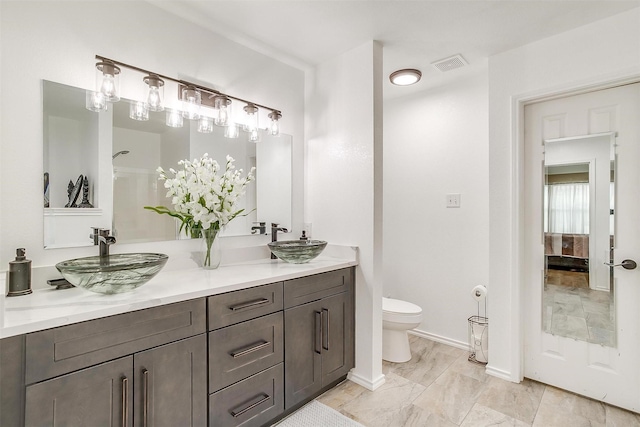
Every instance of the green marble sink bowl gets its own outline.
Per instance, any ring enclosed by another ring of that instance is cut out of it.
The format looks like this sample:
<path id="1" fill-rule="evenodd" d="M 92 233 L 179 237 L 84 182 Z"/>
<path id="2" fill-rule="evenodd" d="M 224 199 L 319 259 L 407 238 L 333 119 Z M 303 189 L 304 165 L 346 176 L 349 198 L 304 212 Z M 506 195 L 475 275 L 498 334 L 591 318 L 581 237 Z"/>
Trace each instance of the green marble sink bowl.
<path id="1" fill-rule="evenodd" d="M 114 254 L 103 257 L 96 256 L 73 259 L 56 264 L 57 269 L 65 279 L 75 286 L 83 288 L 96 293 L 109 294 L 128 292 L 146 283 L 162 269 L 168 260 L 168 255 L 157 253 L 128 253 L 124 254 Z"/>
<path id="2" fill-rule="evenodd" d="M 315 258 L 323 251 L 327 244 L 327 241 L 313 240 L 304 241 L 302 240 L 292 240 L 290 241 L 279 241 L 268 243 L 268 246 L 272 253 L 280 259 L 289 263 L 294 263 L 296 264 L 305 263 Z"/>

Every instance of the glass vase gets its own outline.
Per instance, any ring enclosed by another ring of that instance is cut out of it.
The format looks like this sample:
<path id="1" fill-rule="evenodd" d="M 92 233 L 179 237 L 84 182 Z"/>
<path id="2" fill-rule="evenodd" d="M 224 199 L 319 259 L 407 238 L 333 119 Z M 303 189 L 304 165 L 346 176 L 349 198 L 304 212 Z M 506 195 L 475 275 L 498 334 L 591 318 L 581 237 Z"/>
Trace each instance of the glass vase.
<path id="1" fill-rule="evenodd" d="M 221 255 L 220 240 L 218 236 L 221 230 L 211 227 L 208 229 L 200 231 L 202 236 L 201 247 L 201 266 L 205 269 L 215 269 L 219 267 L 221 260 Z"/>

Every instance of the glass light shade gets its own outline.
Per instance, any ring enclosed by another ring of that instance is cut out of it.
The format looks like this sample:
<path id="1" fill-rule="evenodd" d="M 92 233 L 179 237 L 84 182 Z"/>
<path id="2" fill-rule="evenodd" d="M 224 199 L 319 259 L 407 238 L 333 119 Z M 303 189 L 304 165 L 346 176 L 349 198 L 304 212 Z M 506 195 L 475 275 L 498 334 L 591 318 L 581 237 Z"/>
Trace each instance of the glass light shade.
<path id="1" fill-rule="evenodd" d="M 243 125 L 243 130 L 252 133 L 258 129 L 258 109 L 254 104 L 249 104 L 243 108 L 246 114 L 245 121 Z"/>
<path id="2" fill-rule="evenodd" d="M 140 121 L 145 121 L 149 120 L 149 110 L 147 107 L 145 102 L 139 101 L 131 101 L 130 106 L 129 118 Z"/>
<path id="3" fill-rule="evenodd" d="M 182 89 L 183 112 L 182 113 L 183 117 L 192 120 L 197 120 L 200 116 L 201 97 L 201 93 L 193 86 L 188 86 Z"/>
<path id="4" fill-rule="evenodd" d="M 176 110 L 167 110 L 166 115 L 166 125 L 170 127 L 177 128 L 183 127 L 183 117 L 180 111 Z"/>
<path id="5" fill-rule="evenodd" d="M 227 138 L 234 139 L 239 137 L 239 126 L 233 123 L 229 123 L 226 127 L 224 136 Z"/>
<path id="6" fill-rule="evenodd" d="M 88 110 L 96 112 L 102 112 L 108 110 L 108 103 L 105 96 L 101 93 L 87 90 L 86 93 L 86 103 L 85 105 Z"/>
<path id="7" fill-rule="evenodd" d="M 279 120 L 282 116 L 282 114 L 278 111 L 272 111 L 268 116 L 271 121 L 270 122 L 268 130 L 269 134 L 273 136 L 278 136 L 280 133 L 280 129 Z"/>
<path id="8" fill-rule="evenodd" d="M 151 74 L 142 80 L 148 85 L 148 89 L 146 99 L 146 103 L 148 110 L 157 112 L 164 110 L 164 81 L 156 75 Z"/>
<path id="9" fill-rule="evenodd" d="M 201 116 L 198 121 L 198 132 L 205 133 L 212 133 L 213 131 L 213 117 Z"/>
<path id="10" fill-rule="evenodd" d="M 214 97 L 214 107 L 217 113 L 215 119 L 215 124 L 219 126 L 226 126 L 229 124 L 231 115 L 231 100 L 227 97 L 223 95 L 218 95 Z"/>
<path id="11" fill-rule="evenodd" d="M 422 74 L 419 70 L 415 69 L 403 69 L 394 72 L 389 76 L 391 83 L 396 85 L 405 86 L 414 84 L 418 82 L 421 78 Z"/>
<path id="12" fill-rule="evenodd" d="M 107 61 L 96 63 L 96 92 L 102 93 L 108 102 L 117 102 L 120 98 L 120 68 L 111 62 Z"/>
<path id="13" fill-rule="evenodd" d="M 258 142 L 260 139 L 260 134 L 257 128 L 249 132 L 248 140 L 251 142 Z"/>

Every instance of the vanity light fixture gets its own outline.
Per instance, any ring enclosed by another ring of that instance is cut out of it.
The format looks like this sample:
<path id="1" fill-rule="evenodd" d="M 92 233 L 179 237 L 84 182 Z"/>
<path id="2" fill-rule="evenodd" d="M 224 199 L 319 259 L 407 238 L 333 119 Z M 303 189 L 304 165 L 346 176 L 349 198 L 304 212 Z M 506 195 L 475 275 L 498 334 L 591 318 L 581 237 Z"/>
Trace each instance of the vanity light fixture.
<path id="1" fill-rule="evenodd" d="M 182 112 L 183 117 L 192 120 L 197 120 L 200 116 L 201 94 L 193 85 L 188 85 L 182 89 L 183 113 Z"/>
<path id="2" fill-rule="evenodd" d="M 249 134 L 249 139 L 256 142 L 259 138 L 258 115 L 260 109 L 270 111 L 269 117 L 271 121 L 268 131 L 271 135 L 278 135 L 280 130 L 279 119 L 283 116 L 279 110 L 236 97 L 222 93 L 215 89 L 157 73 L 101 56 L 96 55 L 96 92 L 87 91 L 86 106 L 88 110 L 99 112 L 107 110 L 108 102 L 117 102 L 120 98 L 120 80 L 121 70 L 125 68 L 145 74 L 143 80 L 147 87 L 144 100 L 138 100 L 133 102 L 130 108 L 130 117 L 139 120 L 149 120 L 149 111 L 156 112 L 165 110 L 164 86 L 167 80 L 178 84 L 178 97 L 183 106 L 179 110 L 173 109 L 166 111 L 166 125 L 172 127 L 183 127 L 183 118 L 199 121 L 198 128 L 201 132 L 212 132 L 211 121 L 220 126 L 225 126 L 225 136 L 232 138 L 237 138 L 239 129 L 233 118 L 231 111 L 232 100 L 246 103 L 244 110 L 247 114 L 247 122 L 242 126 Z M 213 107 L 215 111 L 213 119 L 208 115 L 202 120 L 198 120 L 203 116 L 204 107 Z"/>
<path id="3" fill-rule="evenodd" d="M 148 86 L 148 90 L 146 99 L 146 103 L 148 110 L 157 112 L 165 110 L 163 105 L 164 97 L 164 81 L 158 76 L 154 74 L 151 74 L 142 79 Z"/>
<path id="4" fill-rule="evenodd" d="M 176 110 L 167 110 L 166 115 L 166 125 L 173 128 L 179 128 L 183 127 L 183 117 L 180 111 Z"/>
<path id="5" fill-rule="evenodd" d="M 212 117 L 204 116 L 206 115 L 201 115 L 198 121 L 198 126 L 197 131 L 201 133 L 212 133 L 213 131 L 213 124 L 214 122 Z"/>
<path id="6" fill-rule="evenodd" d="M 96 91 L 103 94 L 108 102 L 115 102 L 119 101 L 120 78 L 119 78 L 121 69 L 112 61 L 106 60 L 96 63 Z"/>
<path id="7" fill-rule="evenodd" d="M 229 118 L 231 115 L 231 100 L 227 96 L 223 95 L 213 95 L 209 97 L 213 99 L 214 107 L 216 111 L 215 124 L 219 126 L 227 126 L 229 123 Z"/>
<path id="8" fill-rule="evenodd" d="M 270 124 L 268 130 L 269 134 L 273 136 L 278 136 L 280 133 L 280 129 L 279 120 L 282 116 L 282 115 L 279 111 L 275 110 L 272 111 L 272 112 L 268 114 L 268 116 L 270 120 Z"/>
<path id="9" fill-rule="evenodd" d="M 105 96 L 101 93 L 87 90 L 86 93 L 86 102 L 85 107 L 89 110 L 95 112 L 100 112 L 107 111 L 108 107 L 108 103 Z"/>
<path id="10" fill-rule="evenodd" d="M 130 109 L 129 118 L 140 121 L 145 121 L 149 120 L 149 110 L 145 102 L 141 101 L 132 101 L 130 104 Z"/>
<path id="11" fill-rule="evenodd" d="M 389 76 L 391 83 L 401 86 L 406 86 L 411 85 L 416 83 L 420 80 L 422 75 L 421 71 L 414 69 L 402 69 L 394 72 Z"/>

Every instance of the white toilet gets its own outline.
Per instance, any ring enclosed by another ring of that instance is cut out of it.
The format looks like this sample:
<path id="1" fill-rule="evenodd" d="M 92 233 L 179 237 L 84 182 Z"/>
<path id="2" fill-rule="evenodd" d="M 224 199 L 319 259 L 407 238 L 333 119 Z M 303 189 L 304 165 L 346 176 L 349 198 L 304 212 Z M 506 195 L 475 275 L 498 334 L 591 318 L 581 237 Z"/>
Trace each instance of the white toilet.
<path id="1" fill-rule="evenodd" d="M 386 361 L 398 363 L 406 362 L 411 359 L 411 355 L 407 331 L 416 327 L 422 322 L 422 311 L 421 307 L 405 301 L 383 297 L 382 310 L 383 308 L 383 334 L 382 357 Z"/>

